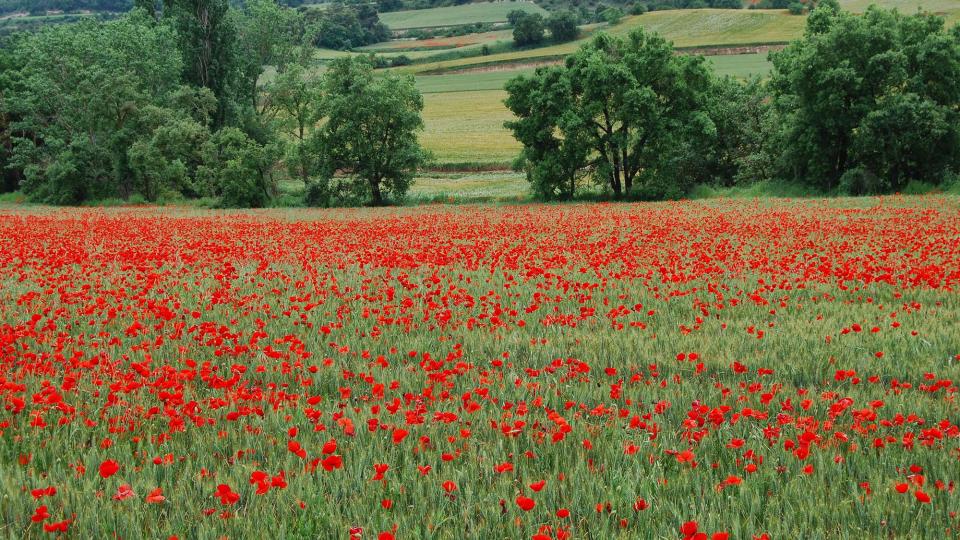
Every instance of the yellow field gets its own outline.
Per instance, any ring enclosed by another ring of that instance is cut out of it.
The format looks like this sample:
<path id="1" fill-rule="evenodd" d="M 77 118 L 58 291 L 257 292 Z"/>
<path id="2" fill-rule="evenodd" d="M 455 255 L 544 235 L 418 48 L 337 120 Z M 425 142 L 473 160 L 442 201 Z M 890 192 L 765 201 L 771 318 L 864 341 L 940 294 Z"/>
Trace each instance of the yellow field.
<path id="1" fill-rule="evenodd" d="M 506 96 L 506 92 L 499 90 L 487 91 L 424 94 L 425 107 L 423 114 L 426 129 L 421 138 L 421 143 L 433 153 L 439 163 L 475 162 L 480 163 L 508 163 L 515 158 L 521 146 L 502 124 L 513 117 L 501 102 Z"/>

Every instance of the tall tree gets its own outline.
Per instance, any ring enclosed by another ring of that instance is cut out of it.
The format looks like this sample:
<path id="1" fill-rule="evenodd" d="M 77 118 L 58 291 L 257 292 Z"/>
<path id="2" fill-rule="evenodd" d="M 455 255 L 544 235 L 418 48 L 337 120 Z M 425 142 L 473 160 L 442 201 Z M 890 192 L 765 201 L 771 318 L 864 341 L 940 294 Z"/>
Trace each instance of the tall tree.
<path id="1" fill-rule="evenodd" d="M 218 108 L 214 118 L 214 127 L 218 128 L 224 124 L 237 91 L 239 70 L 237 66 L 235 25 L 229 14 L 229 0 L 165 0 L 164 16 L 172 20 L 177 33 L 184 60 L 183 80 L 189 84 L 210 89 L 218 101 Z"/>
<path id="2" fill-rule="evenodd" d="M 323 116 L 320 101 L 322 95 L 319 81 L 309 77 L 305 69 L 295 64 L 279 75 L 269 84 L 266 99 L 277 113 L 276 124 L 289 141 L 285 160 L 291 175 L 298 177 L 308 186 L 311 182 L 311 178 L 318 173 L 318 162 L 316 154 L 310 149 L 308 144 L 316 130 L 319 120 Z"/>
<path id="3" fill-rule="evenodd" d="M 303 45 L 303 16 L 298 11 L 281 6 L 274 0 L 245 0 L 242 9 L 232 10 L 237 36 L 236 45 L 237 49 L 236 54 L 240 80 L 238 91 L 248 104 L 262 113 L 266 104 L 259 99 L 258 84 L 266 66 L 272 66 L 281 74 L 288 65 L 298 59 L 299 46 Z"/>
<path id="4" fill-rule="evenodd" d="M 519 118 L 511 127 L 524 145 L 527 159 L 536 158 L 529 167 L 544 166 L 542 161 L 552 159 L 549 152 L 543 152 L 530 145 L 532 140 L 550 140 L 550 130 L 563 140 L 589 141 L 589 151 L 581 168 L 589 167 L 597 181 L 606 185 L 616 198 L 630 192 L 641 171 L 655 176 L 670 148 L 693 134 L 714 131 L 715 127 L 705 110 L 706 95 L 711 86 L 711 75 L 701 57 L 675 55 L 672 46 L 660 37 L 638 29 L 624 38 L 600 34 L 569 57 L 561 70 L 540 70 L 533 76 L 541 82 L 534 84 L 516 82 L 509 85 L 510 96 L 506 103 Z M 548 90 L 548 102 L 534 107 L 525 105 L 540 98 L 529 94 Z M 543 131 L 531 139 L 526 133 L 531 129 Z M 576 168 L 569 164 L 565 170 Z"/>
<path id="5" fill-rule="evenodd" d="M 577 26 L 578 20 L 577 16 L 572 12 L 568 10 L 553 12 L 546 20 L 546 25 L 550 32 L 551 39 L 556 42 L 562 42 L 571 41 L 577 37 L 579 31 Z"/>
<path id="6" fill-rule="evenodd" d="M 544 38 L 545 26 L 543 17 L 538 13 L 531 13 L 515 10 L 510 14 L 513 15 L 513 41 L 516 46 L 523 46 L 534 45 L 542 42 Z"/>
<path id="7" fill-rule="evenodd" d="M 354 57 L 335 60 L 325 75 L 323 108 L 326 115 L 326 122 L 317 139 L 328 172 L 339 171 L 365 186 L 371 205 L 385 204 L 388 195 L 398 198 L 406 194 L 416 170 L 426 161 L 427 155 L 418 143 L 417 132 L 423 128 L 422 114 L 423 100 L 411 77 L 392 74 L 374 78 L 372 65 L 366 58 Z"/>
<path id="8" fill-rule="evenodd" d="M 562 67 L 547 67 L 540 70 L 532 77 L 518 77 L 507 82 L 506 89 L 509 95 L 504 104 L 517 116 L 517 120 L 504 124 L 513 131 L 516 139 L 524 145 L 515 165 L 524 170 L 531 185 L 538 197 L 545 199 L 572 199 L 576 194 L 578 181 L 585 175 L 591 144 L 587 131 L 582 124 L 583 119 L 575 112 L 572 88 L 566 70 Z"/>
<path id="9" fill-rule="evenodd" d="M 143 108 L 163 100 L 176 85 L 182 68 L 181 57 L 168 46 L 176 37 L 168 27 L 154 24 L 140 11 L 130 16 L 108 23 L 89 21 L 45 29 L 20 43 L 14 53 L 24 62 L 15 75 L 15 82 L 9 93 L 7 107 L 18 119 L 13 125 L 15 147 L 12 162 L 23 171 L 22 189 L 36 199 L 53 203 L 75 203 L 90 198 L 128 196 L 134 192 L 126 150 L 140 134 L 135 121 Z"/>

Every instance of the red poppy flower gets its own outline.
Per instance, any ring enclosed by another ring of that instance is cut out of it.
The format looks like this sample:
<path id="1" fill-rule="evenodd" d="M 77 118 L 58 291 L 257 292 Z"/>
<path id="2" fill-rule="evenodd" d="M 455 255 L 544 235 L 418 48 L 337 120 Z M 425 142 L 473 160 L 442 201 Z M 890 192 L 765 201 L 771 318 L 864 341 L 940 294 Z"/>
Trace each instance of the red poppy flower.
<path id="1" fill-rule="evenodd" d="M 99 469 L 99 475 L 104 479 L 108 478 L 112 476 L 118 472 L 120 467 L 116 461 L 109 459 L 107 459 L 100 464 Z"/>

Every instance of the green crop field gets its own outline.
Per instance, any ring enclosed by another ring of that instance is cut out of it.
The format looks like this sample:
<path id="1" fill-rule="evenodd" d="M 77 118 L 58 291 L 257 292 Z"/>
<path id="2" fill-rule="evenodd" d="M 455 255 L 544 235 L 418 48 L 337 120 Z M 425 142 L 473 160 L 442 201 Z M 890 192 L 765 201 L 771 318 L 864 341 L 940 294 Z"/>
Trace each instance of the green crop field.
<path id="1" fill-rule="evenodd" d="M 707 57 L 707 61 L 711 63 L 716 73 L 720 75 L 727 75 L 740 78 L 745 78 L 753 76 L 765 76 L 771 70 L 772 65 L 768 59 L 769 53 L 765 52 L 758 53 L 737 55 L 724 55 Z"/>
<path id="2" fill-rule="evenodd" d="M 546 13 L 543 9 L 531 2 L 494 2 L 474 3 L 455 6 L 418 10 L 390 12 L 380 14 L 380 20 L 389 27 L 394 30 L 462 25 L 476 23 L 487 23 L 506 22 L 508 13 L 513 10 L 520 10 L 529 12 Z"/>
<path id="3" fill-rule="evenodd" d="M 612 34 L 623 35 L 638 27 L 660 34 L 679 47 L 702 47 L 744 45 L 786 42 L 801 35 L 805 22 L 805 17 L 792 16 L 783 11 L 757 10 L 728 10 L 699 9 L 689 10 L 660 11 L 626 18 L 620 24 L 604 29 Z M 404 68 L 410 71 L 419 72 L 464 68 L 470 65 L 512 62 L 570 54 L 583 44 L 584 39 L 540 48 L 421 64 Z"/>
<path id="4" fill-rule="evenodd" d="M 960 1 L 956 0 L 840 0 L 840 3 L 843 8 L 854 12 L 864 12 L 869 6 L 874 4 L 884 8 L 896 8 L 905 13 L 911 13 L 919 9 L 936 13 L 944 13 L 960 11 Z"/>
<path id="5" fill-rule="evenodd" d="M 374 52 L 399 52 L 418 51 L 428 49 L 436 50 L 458 48 L 495 43 L 499 41 L 510 41 L 512 37 L 512 30 L 507 29 L 487 32 L 475 33 L 459 36 L 413 40 L 409 39 L 399 39 L 358 48 L 357 51 Z"/>
<path id="6" fill-rule="evenodd" d="M 408 203 L 437 202 L 489 201 L 493 202 L 526 200 L 529 196 L 529 185 L 522 174 L 510 171 L 496 171 L 494 172 L 466 173 L 438 173 L 428 176 L 424 175 L 416 178 L 407 197 Z"/>
<path id="7" fill-rule="evenodd" d="M 501 89 L 475 92 L 450 92 L 426 94 L 424 98 L 425 106 L 423 113 L 425 130 L 421 137 L 422 144 L 433 153 L 438 163 L 464 163 L 507 164 L 515 158 L 521 147 L 502 124 L 513 117 L 501 102 L 507 95 Z"/>

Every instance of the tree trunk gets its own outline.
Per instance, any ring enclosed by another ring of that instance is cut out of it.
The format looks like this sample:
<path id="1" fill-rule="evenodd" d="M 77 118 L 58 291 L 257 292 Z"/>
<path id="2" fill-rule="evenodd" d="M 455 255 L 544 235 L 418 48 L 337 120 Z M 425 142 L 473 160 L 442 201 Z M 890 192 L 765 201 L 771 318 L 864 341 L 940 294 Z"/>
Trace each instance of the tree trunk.
<path id="1" fill-rule="evenodd" d="M 383 199 L 379 180 L 371 180 L 369 181 L 371 188 L 372 198 L 371 202 L 372 206 L 383 206 Z"/>
<path id="2" fill-rule="evenodd" d="M 619 176 L 619 172 L 615 167 L 615 170 L 611 172 L 610 179 L 611 183 L 611 187 L 614 193 L 614 199 L 620 199 L 622 195 L 622 188 Z"/>
<path id="3" fill-rule="evenodd" d="M 632 172 L 628 170 L 627 163 L 627 151 L 625 147 L 622 152 L 622 156 L 621 161 L 623 169 L 624 177 L 624 183 L 625 191 L 628 197 L 629 197 L 632 191 L 633 176 Z"/>

